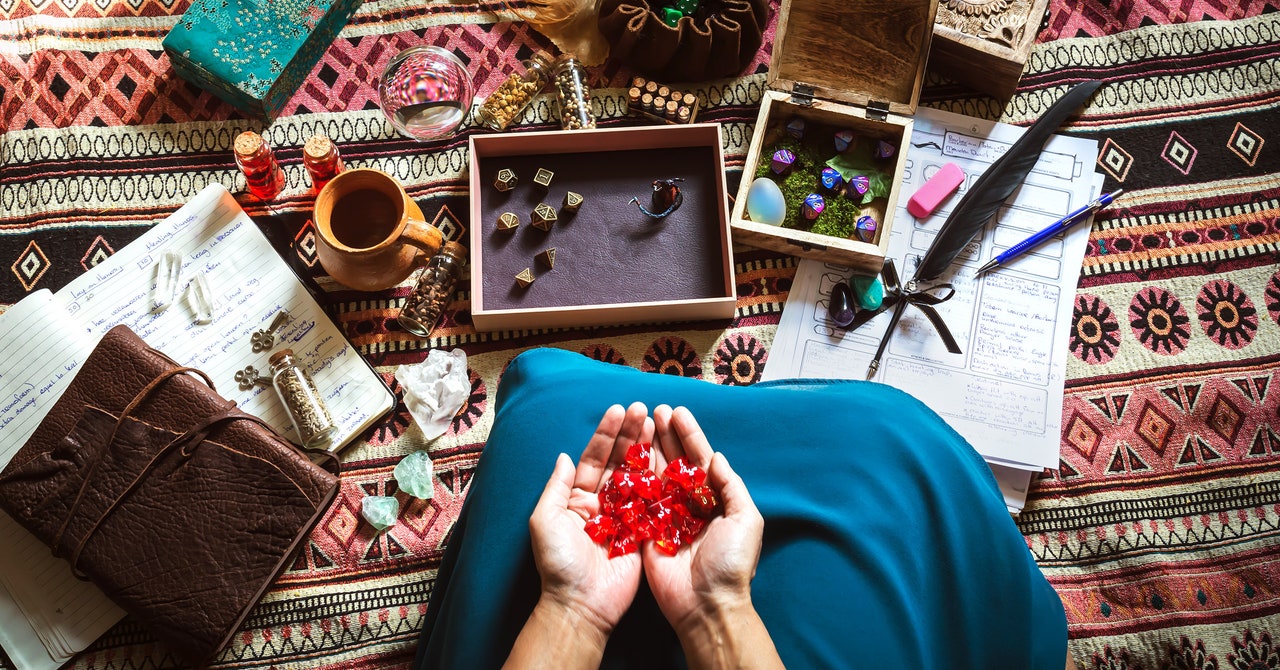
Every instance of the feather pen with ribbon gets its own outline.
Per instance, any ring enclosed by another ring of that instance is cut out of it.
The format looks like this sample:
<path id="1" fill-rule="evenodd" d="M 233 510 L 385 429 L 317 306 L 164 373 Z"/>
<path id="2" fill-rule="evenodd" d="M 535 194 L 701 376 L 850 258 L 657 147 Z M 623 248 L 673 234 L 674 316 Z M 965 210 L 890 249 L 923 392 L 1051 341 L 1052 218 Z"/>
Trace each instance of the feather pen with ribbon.
<path id="1" fill-rule="evenodd" d="M 1059 99 L 998 159 L 979 177 L 957 204 L 917 266 L 912 280 L 899 287 L 891 265 L 885 267 L 894 275 L 891 283 L 886 276 L 886 297 L 880 309 L 853 315 L 847 310 L 837 317 L 835 290 L 828 311 L 838 325 L 857 327 L 888 308 L 894 310 L 890 323 L 868 368 L 867 379 L 874 377 L 887 344 L 906 306 L 912 304 L 923 311 L 937 330 L 951 353 L 961 353 L 958 344 L 933 306 L 946 301 L 954 292 L 950 284 L 939 284 L 924 290 L 918 290 L 918 282 L 935 280 L 946 271 L 955 258 L 1026 179 L 1038 160 L 1043 146 L 1064 121 L 1092 95 L 1103 82 L 1089 79 L 1073 87 Z"/>

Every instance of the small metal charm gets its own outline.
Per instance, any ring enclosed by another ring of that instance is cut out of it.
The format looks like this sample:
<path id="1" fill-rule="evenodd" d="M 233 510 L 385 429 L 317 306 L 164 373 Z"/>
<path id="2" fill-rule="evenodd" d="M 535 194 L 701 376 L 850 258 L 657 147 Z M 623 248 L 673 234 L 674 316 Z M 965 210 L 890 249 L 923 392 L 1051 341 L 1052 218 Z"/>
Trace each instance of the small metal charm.
<path id="1" fill-rule="evenodd" d="M 256 385 L 267 387 L 272 386 L 270 378 L 259 375 L 255 367 L 248 366 L 242 370 L 235 373 L 234 377 L 240 389 L 245 391 L 250 390 Z"/>
<path id="2" fill-rule="evenodd" d="M 676 182 L 682 182 L 682 178 L 654 180 L 652 184 L 651 204 L 654 211 L 650 210 L 640 203 L 638 197 L 633 197 L 630 202 L 634 204 L 646 215 L 652 218 L 664 218 L 678 209 L 683 204 L 683 194 Z"/>
<path id="3" fill-rule="evenodd" d="M 274 345 L 277 331 L 285 325 L 292 318 L 287 310 L 282 309 L 265 329 L 254 332 L 251 337 L 252 349 L 254 353 L 270 350 Z"/>

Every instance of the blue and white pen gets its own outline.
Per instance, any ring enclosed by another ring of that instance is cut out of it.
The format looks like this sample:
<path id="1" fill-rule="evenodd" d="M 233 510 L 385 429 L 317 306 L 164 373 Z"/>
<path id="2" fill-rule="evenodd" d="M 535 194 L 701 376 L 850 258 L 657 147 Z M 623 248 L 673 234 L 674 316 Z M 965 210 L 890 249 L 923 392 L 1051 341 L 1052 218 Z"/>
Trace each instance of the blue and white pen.
<path id="1" fill-rule="evenodd" d="M 976 274 L 981 274 L 1002 265 L 1039 245 L 1048 239 L 1068 229 L 1077 223 L 1087 219 L 1095 212 L 1109 205 L 1123 193 L 1123 189 L 1118 189 L 1110 193 L 1104 194 L 1080 208 L 1070 213 L 1061 219 L 1006 250 L 979 268 Z"/>

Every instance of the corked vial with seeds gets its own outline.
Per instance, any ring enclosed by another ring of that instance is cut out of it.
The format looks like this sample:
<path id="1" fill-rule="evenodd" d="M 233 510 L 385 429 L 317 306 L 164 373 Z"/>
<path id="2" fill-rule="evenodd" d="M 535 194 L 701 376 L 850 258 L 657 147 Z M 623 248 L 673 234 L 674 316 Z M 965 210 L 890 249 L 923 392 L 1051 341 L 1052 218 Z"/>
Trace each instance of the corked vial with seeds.
<path id="1" fill-rule="evenodd" d="M 523 74 L 514 72 L 484 101 L 477 113 L 477 119 L 484 125 L 494 130 L 502 131 L 522 114 L 524 110 L 549 82 L 553 63 L 550 57 L 541 53 L 537 53 L 528 60 L 523 62 L 525 70 Z"/>
<path id="2" fill-rule="evenodd" d="M 553 78 L 559 104 L 561 128 L 567 130 L 596 128 L 596 119 L 592 107 L 592 99 L 585 68 L 574 56 L 564 55 L 559 60 L 554 71 Z"/>
<path id="3" fill-rule="evenodd" d="M 330 441 L 337 427 L 320 393 L 308 372 L 297 362 L 292 349 L 282 349 L 269 358 L 271 381 L 298 434 L 298 440 L 304 448 L 322 447 Z"/>

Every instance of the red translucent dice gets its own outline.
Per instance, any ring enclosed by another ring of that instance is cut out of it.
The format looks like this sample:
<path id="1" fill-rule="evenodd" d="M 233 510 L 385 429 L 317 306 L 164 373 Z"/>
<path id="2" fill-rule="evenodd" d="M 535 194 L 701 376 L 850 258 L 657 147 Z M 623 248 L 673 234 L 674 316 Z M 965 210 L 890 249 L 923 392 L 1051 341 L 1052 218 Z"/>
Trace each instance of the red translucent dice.
<path id="1" fill-rule="evenodd" d="M 703 530 L 708 520 L 720 512 L 719 500 L 714 491 L 705 484 L 707 473 L 682 457 L 670 462 L 661 480 L 649 467 L 652 451 L 649 443 L 636 443 L 627 449 L 623 463 L 616 469 L 598 494 L 602 511 L 586 522 L 585 530 L 595 543 L 608 546 L 610 558 L 637 551 L 642 541 L 651 540 L 660 552 L 673 556 L 680 547 L 693 541 Z"/>

